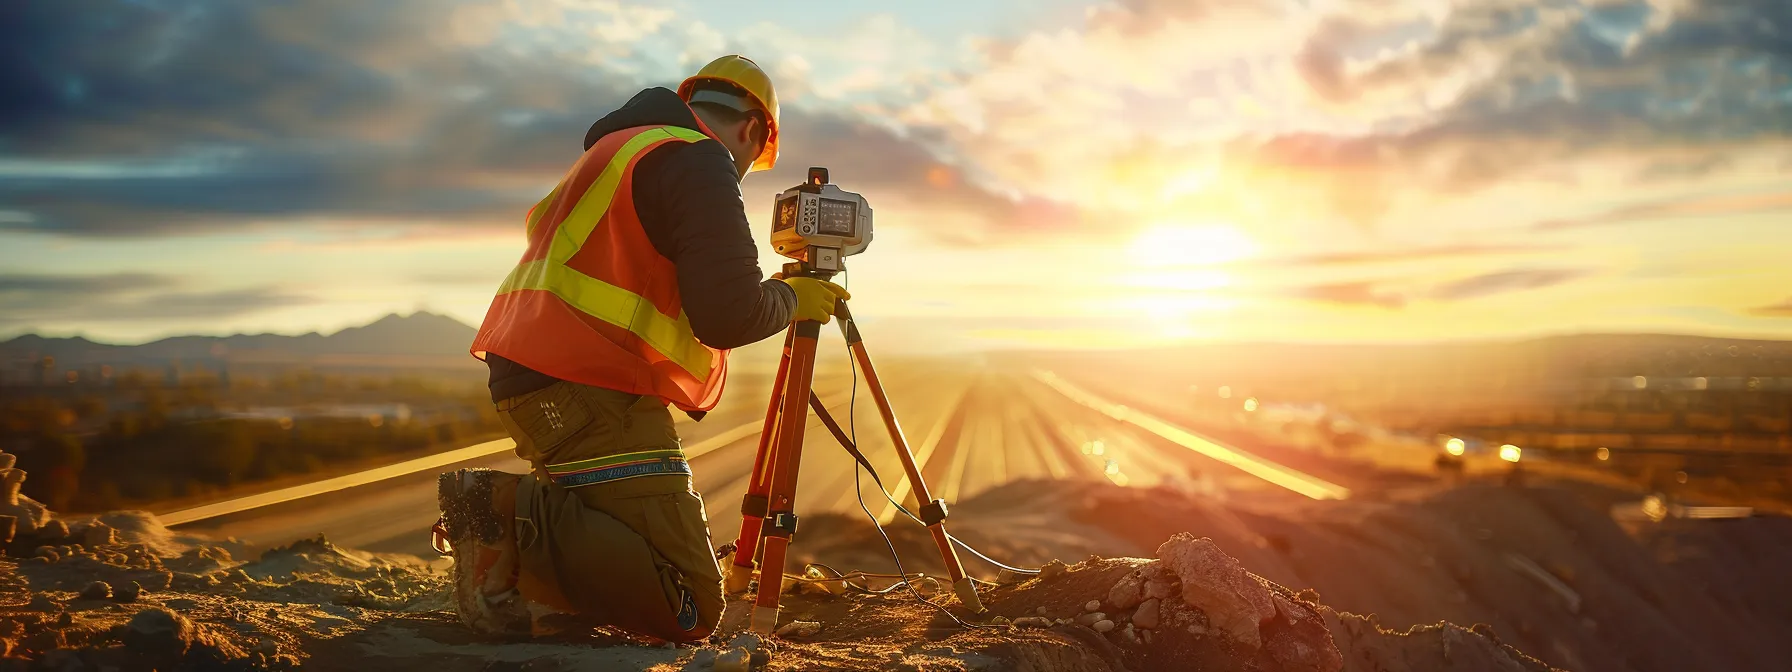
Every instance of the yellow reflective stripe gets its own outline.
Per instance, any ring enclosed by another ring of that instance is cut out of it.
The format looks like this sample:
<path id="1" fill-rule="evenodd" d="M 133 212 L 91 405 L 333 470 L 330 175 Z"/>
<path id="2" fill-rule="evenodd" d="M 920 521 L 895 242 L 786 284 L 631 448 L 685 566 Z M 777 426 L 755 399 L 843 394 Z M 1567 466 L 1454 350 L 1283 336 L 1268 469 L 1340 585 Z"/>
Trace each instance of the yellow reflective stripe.
<path id="1" fill-rule="evenodd" d="M 657 142 L 672 139 L 695 142 L 706 138 L 699 132 L 669 126 L 640 133 L 632 138 L 621 147 L 586 191 L 572 211 L 559 225 L 549 256 L 563 261 L 570 259 L 584 243 L 595 228 L 599 217 L 610 208 L 621 180 L 630 161 L 648 146 Z M 561 252 L 565 256 L 554 256 Z"/>
<path id="2" fill-rule="evenodd" d="M 630 463 L 665 459 L 686 461 L 685 453 L 679 448 L 624 453 L 564 463 L 546 465 L 545 470 L 552 475 L 558 475 Z"/>
<path id="3" fill-rule="evenodd" d="M 638 335 L 645 343 L 701 381 L 706 380 L 712 369 L 712 353 L 695 338 L 685 314 L 672 319 L 659 312 L 651 303 L 635 293 L 591 277 L 566 265 L 594 231 L 599 218 L 611 207 L 622 177 L 633 158 L 652 144 L 671 139 L 694 142 L 707 138 L 701 132 L 680 128 L 666 127 L 643 132 L 625 142 L 556 230 L 546 258 L 523 263 L 515 267 L 499 289 L 499 295 L 530 289 L 548 291 L 578 310 Z M 548 202 L 558 195 L 563 182 L 541 203 L 532 218 L 530 231 L 538 224 Z"/>
<path id="4" fill-rule="evenodd" d="M 532 239 L 537 226 L 544 217 L 551 204 L 561 191 L 561 184 L 557 184 L 552 190 L 531 209 L 526 224 L 526 236 Z"/>
<path id="5" fill-rule="evenodd" d="M 588 276 L 566 266 L 541 259 L 518 265 L 506 279 L 498 295 L 529 289 L 548 291 L 578 310 L 636 334 L 644 342 L 701 381 L 707 380 L 713 365 L 711 352 L 696 339 L 684 313 L 675 319 L 665 316 L 650 302 L 627 290 Z"/>

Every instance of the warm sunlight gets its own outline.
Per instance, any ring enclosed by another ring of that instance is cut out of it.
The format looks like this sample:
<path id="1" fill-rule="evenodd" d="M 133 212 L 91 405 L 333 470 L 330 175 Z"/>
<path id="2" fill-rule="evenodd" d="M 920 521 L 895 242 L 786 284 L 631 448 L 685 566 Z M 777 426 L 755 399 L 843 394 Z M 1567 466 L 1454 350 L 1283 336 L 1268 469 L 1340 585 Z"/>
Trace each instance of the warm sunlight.
<path id="1" fill-rule="evenodd" d="M 1143 265 L 1159 267 L 1219 264 L 1255 256 L 1258 250 L 1257 244 L 1231 224 L 1203 222 L 1195 223 L 1175 222 L 1158 224 L 1145 230 L 1135 238 L 1130 248 L 1131 255 L 1135 262 Z"/>

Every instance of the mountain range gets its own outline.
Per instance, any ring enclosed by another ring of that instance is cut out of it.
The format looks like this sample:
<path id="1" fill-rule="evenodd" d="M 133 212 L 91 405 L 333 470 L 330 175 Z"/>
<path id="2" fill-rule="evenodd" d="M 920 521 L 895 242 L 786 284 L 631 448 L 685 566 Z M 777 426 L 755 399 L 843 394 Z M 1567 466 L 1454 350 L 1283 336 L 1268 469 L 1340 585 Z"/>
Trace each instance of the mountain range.
<path id="1" fill-rule="evenodd" d="M 29 334 L 0 343 L 0 361 L 12 368 L 53 357 L 58 368 L 81 368 L 104 365 L 123 366 L 165 366 L 176 362 L 206 365 L 278 365 L 303 364 L 357 368 L 456 368 L 479 365 L 467 352 L 477 329 L 450 317 L 421 311 L 406 315 L 391 314 L 366 325 L 347 328 L 328 335 L 313 332 L 295 336 L 275 334 L 241 334 L 229 336 L 179 336 L 137 345 L 117 345 L 94 342 L 81 337 L 45 337 Z"/>

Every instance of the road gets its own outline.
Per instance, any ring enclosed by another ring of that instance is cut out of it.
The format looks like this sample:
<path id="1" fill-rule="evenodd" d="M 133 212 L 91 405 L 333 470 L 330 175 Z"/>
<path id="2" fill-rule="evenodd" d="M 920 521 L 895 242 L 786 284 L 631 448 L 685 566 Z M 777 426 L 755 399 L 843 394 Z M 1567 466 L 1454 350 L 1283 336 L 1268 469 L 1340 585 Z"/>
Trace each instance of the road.
<path id="1" fill-rule="evenodd" d="M 955 503 L 1009 481 L 1087 479 L 1143 488 L 1171 482 L 1219 487 L 1231 491 L 1290 491 L 1311 497 L 1348 497 L 1349 488 L 1193 434 L 1167 420 L 1130 411 L 1046 371 L 994 370 L 945 361 L 904 361 L 879 367 L 904 434 L 934 495 Z M 440 471 L 477 466 L 522 473 L 527 465 L 503 451 L 397 476 L 367 475 L 365 483 L 295 492 L 280 502 L 180 523 L 179 529 L 269 546 L 322 533 L 339 545 L 375 551 L 430 555 L 427 530 L 436 518 L 434 479 Z M 705 496 L 715 543 L 731 540 L 738 528 L 737 504 L 745 490 L 771 381 L 769 372 L 737 372 L 721 405 L 700 424 L 679 418 L 679 430 L 691 458 L 695 488 Z M 824 512 L 860 513 L 859 494 L 884 523 L 898 514 L 866 477 L 855 494 L 853 460 L 812 415 L 799 477 L 797 514 Z M 854 404 L 852 371 L 836 362 L 822 362 L 815 385 L 818 395 L 842 424 L 855 430 L 858 444 L 894 494 L 912 506 L 912 490 L 869 393 L 861 385 Z"/>

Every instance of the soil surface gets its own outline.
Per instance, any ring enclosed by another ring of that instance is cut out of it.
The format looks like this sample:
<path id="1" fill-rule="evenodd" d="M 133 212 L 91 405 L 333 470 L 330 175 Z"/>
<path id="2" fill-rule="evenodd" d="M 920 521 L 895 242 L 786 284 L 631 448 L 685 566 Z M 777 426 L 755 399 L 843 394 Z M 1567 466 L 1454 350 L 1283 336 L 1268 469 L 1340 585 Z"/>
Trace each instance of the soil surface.
<path id="1" fill-rule="evenodd" d="M 750 604 L 733 600 L 719 634 L 701 646 L 673 647 L 601 629 L 577 629 L 524 642 L 477 637 L 457 622 L 441 562 L 340 548 L 321 538 L 258 552 L 243 544 L 172 533 L 147 514 L 127 512 L 64 520 L 16 495 L 5 504 L 9 535 L 0 564 L 0 670 L 197 670 L 378 669 L 388 672 L 611 669 L 716 670 L 1630 670 L 1792 669 L 1792 578 L 1792 524 L 1785 518 L 1673 522 L 1625 529 L 1603 511 L 1612 497 L 1580 487 L 1469 485 L 1390 497 L 1314 503 L 1291 498 L 1223 499 L 1208 493 L 1035 482 L 1010 484 L 955 506 L 950 530 L 989 556 L 1042 569 L 1038 576 L 988 572 L 968 553 L 965 560 L 985 579 L 985 613 L 971 614 L 935 581 L 916 582 L 928 605 L 908 591 L 833 594 L 813 584 L 792 584 L 784 598 L 778 638 L 742 634 Z M 876 572 L 893 570 L 883 539 L 867 521 L 841 516 L 813 516 L 793 549 L 804 561 Z M 940 572 L 936 549 L 924 529 L 904 521 L 886 528 L 908 571 Z"/>

